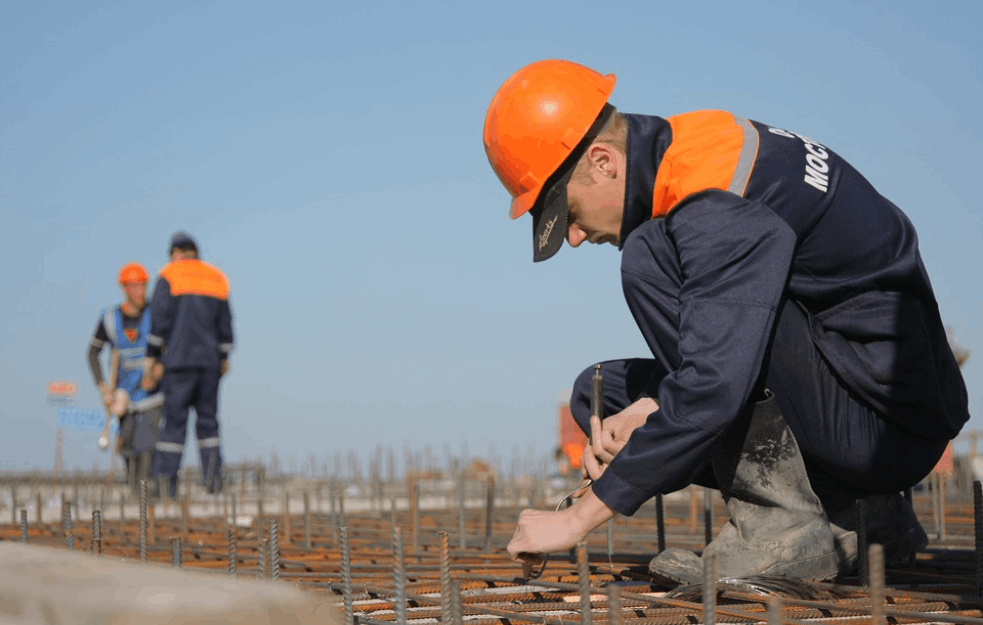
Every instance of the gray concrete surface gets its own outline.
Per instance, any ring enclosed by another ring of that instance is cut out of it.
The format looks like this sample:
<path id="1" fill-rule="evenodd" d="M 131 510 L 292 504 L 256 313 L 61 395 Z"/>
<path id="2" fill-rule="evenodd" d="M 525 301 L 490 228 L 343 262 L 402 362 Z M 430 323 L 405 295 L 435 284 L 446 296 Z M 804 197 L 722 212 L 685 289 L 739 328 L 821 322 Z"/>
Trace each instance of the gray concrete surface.
<path id="1" fill-rule="evenodd" d="M 337 609 L 326 600 L 286 585 L 230 579 L 218 574 L 199 573 L 156 565 L 136 565 L 83 554 L 0 541 L 0 625 L 55 624 L 82 623 L 88 625 L 134 625 L 202 623 L 231 623 L 245 625 L 287 625 L 312 623 L 335 625 L 339 622 Z"/>

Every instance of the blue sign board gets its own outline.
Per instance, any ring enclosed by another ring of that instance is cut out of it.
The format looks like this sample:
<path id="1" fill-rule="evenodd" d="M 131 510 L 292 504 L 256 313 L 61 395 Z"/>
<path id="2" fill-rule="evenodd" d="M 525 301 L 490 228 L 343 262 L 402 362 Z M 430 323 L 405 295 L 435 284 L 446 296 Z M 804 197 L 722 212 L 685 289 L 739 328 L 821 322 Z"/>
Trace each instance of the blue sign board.
<path id="1" fill-rule="evenodd" d="M 57 408 L 57 420 L 59 425 L 67 429 L 96 432 L 101 432 L 104 426 L 106 415 L 105 410 L 79 408 L 67 406 L 61 406 Z M 118 434 L 118 419 L 112 418 L 110 421 L 110 432 L 115 435 Z"/>

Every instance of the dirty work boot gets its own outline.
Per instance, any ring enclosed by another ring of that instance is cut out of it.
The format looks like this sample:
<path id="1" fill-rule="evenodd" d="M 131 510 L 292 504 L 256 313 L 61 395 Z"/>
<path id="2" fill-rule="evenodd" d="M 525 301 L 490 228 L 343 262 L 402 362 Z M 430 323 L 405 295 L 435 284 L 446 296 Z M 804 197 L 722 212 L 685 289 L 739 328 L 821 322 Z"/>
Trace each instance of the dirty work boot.
<path id="1" fill-rule="evenodd" d="M 917 553 L 928 545 L 928 538 L 911 505 L 899 492 L 887 495 L 874 495 L 865 498 L 866 536 L 868 545 L 876 543 L 883 545 L 885 566 L 889 568 L 908 568 L 913 564 Z M 837 505 L 830 503 L 826 508 L 834 535 L 840 560 L 840 569 L 845 572 L 855 569 L 858 555 L 856 501 L 851 500 L 845 504 Z"/>
<path id="2" fill-rule="evenodd" d="M 720 534 L 704 549 L 704 555 L 716 555 L 718 579 L 755 575 L 779 575 L 810 580 L 823 580 L 835 577 L 839 572 L 839 562 L 830 525 L 820 501 L 811 488 L 799 448 L 770 391 L 766 391 L 766 399 L 756 404 L 750 417 L 727 434 L 711 462 L 730 517 Z M 650 573 L 680 583 L 702 582 L 703 560 L 694 553 L 680 549 L 668 549 L 654 558 L 649 565 Z"/>

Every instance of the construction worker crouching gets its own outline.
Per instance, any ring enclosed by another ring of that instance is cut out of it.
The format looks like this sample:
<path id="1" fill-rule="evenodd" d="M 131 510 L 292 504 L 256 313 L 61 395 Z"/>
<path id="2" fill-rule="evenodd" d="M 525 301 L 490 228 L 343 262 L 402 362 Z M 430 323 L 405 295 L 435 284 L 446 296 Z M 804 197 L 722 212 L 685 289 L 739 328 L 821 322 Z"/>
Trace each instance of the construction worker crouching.
<path id="1" fill-rule="evenodd" d="M 810 138 L 722 111 L 700 111 L 667 117 L 621 114 L 608 102 L 616 78 L 567 61 L 549 60 L 523 67 L 500 87 L 487 110 L 483 138 L 488 161 L 512 197 L 510 217 L 532 214 L 534 261 L 550 259 L 563 244 L 610 243 L 622 250 L 621 275 L 625 299 L 653 357 L 604 362 L 603 420 L 590 412 L 590 367 L 576 380 L 570 406 L 575 419 L 591 440 L 582 457 L 586 474 L 595 482 L 573 507 L 555 512 L 524 510 L 508 550 L 517 561 L 569 548 L 616 514 L 632 515 L 648 498 L 696 484 L 720 489 L 731 519 L 702 555 L 714 554 L 720 578 L 765 574 L 825 580 L 852 570 L 857 556 L 855 501 L 866 499 L 868 541 L 882 543 L 889 567 L 907 564 L 928 539 L 901 492 L 926 477 L 969 417 L 966 387 L 950 348 L 910 220 L 834 151 Z M 651 573 L 673 584 L 702 580 L 702 558 L 687 550 L 667 549 L 650 562 Z"/>
<path id="2" fill-rule="evenodd" d="M 199 259 L 197 243 L 187 233 L 179 232 L 171 237 L 169 252 L 171 262 L 161 270 L 155 287 L 151 305 L 153 311 L 145 367 L 149 379 L 160 379 L 165 398 L 163 407 L 164 421 L 156 447 L 153 472 L 159 486 L 166 487 L 172 497 L 176 495 L 178 473 L 184 448 L 190 406 L 195 408 L 197 444 L 199 449 L 203 484 L 212 494 L 221 490 L 222 459 L 220 448 L 218 413 L 219 380 L 229 369 L 228 357 L 233 348 L 232 314 L 229 302 L 229 281 L 219 269 Z"/>
<path id="3" fill-rule="evenodd" d="M 135 491 L 140 480 L 149 479 L 154 449 L 161 416 L 163 396 L 155 384 L 142 385 L 143 373 L 142 369 L 150 327 L 150 310 L 146 305 L 147 270 L 138 263 L 128 263 L 119 271 L 118 280 L 124 294 L 123 303 L 102 311 L 88 350 L 88 362 L 107 414 L 107 429 L 100 438 L 99 444 L 102 449 L 108 448 L 108 427 L 111 416 L 117 418 L 119 423 L 117 450 L 124 460 L 128 482 Z M 111 350 L 108 378 L 103 377 L 99 356 L 103 347 L 108 344 Z"/>

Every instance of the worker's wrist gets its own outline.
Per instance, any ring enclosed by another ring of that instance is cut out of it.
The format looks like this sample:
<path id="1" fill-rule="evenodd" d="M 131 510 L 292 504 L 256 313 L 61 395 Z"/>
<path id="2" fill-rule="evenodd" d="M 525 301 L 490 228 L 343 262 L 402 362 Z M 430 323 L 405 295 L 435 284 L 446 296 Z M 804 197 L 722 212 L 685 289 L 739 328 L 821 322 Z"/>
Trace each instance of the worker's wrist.
<path id="1" fill-rule="evenodd" d="M 574 515 L 577 525 L 584 529 L 584 536 L 612 518 L 616 515 L 615 511 L 609 507 L 594 494 L 592 489 L 589 489 L 585 495 L 573 506 L 569 509 Z"/>

